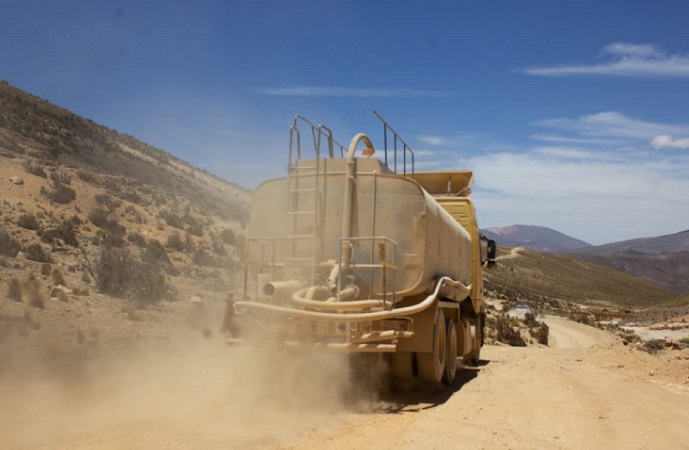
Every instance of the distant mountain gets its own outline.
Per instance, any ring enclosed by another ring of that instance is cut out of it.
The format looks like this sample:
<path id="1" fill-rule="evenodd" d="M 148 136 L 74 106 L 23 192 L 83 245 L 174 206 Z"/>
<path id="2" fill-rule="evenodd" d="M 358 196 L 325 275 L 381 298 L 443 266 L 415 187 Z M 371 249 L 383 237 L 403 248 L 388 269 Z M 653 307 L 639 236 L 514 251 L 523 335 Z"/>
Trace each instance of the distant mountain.
<path id="1" fill-rule="evenodd" d="M 628 251 L 644 253 L 661 253 L 668 252 L 689 251 L 689 229 L 678 233 L 656 237 L 651 237 L 628 240 L 596 246 L 576 249 L 571 252 L 573 253 L 598 254 L 614 254 Z"/>
<path id="2" fill-rule="evenodd" d="M 481 231 L 487 237 L 496 241 L 498 246 L 507 247 L 523 247 L 540 252 L 551 253 L 564 252 L 582 248 L 590 248 L 592 245 L 584 241 L 576 239 L 555 230 L 545 227 L 530 225 L 513 225 L 508 227 L 496 228 L 488 228 Z"/>
<path id="3" fill-rule="evenodd" d="M 592 262 L 608 266 L 637 277 L 651 281 L 676 292 L 689 292 L 689 229 L 678 233 L 656 237 L 635 239 L 575 250 L 568 252 L 581 260 Z"/>

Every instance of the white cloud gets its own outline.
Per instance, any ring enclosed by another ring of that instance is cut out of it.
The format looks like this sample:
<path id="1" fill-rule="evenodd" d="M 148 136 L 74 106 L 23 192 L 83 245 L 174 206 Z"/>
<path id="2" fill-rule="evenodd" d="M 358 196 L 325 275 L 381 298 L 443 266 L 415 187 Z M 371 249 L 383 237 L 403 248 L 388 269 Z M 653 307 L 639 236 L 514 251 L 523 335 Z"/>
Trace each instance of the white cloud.
<path id="1" fill-rule="evenodd" d="M 666 124 L 630 118 L 619 112 L 602 112 L 574 118 L 563 118 L 534 121 L 529 125 L 556 130 L 553 134 L 535 134 L 530 137 L 540 144 L 528 148 L 494 151 L 478 155 L 456 155 L 454 167 L 474 170 L 476 182 L 473 195 L 481 226 L 504 226 L 517 223 L 536 224 L 553 228 L 574 237 L 596 244 L 674 233 L 689 228 L 683 211 L 689 201 L 689 178 L 685 175 L 689 163 L 689 152 L 651 152 L 649 142 L 661 148 L 689 148 L 689 140 L 675 137 L 689 135 L 689 125 Z"/>
<path id="2" fill-rule="evenodd" d="M 564 160 L 597 161 L 619 161 L 626 157 L 618 152 L 602 151 L 595 149 L 555 146 L 539 146 L 532 149 L 533 153 L 548 157 L 552 157 Z"/>
<path id="3" fill-rule="evenodd" d="M 685 215 L 681 213 L 689 200 L 689 181 L 681 172 L 689 163 L 689 157 L 678 160 L 643 161 L 631 159 L 620 159 L 613 161 L 581 160 L 562 159 L 557 152 L 547 153 L 533 151 L 525 153 L 501 153 L 457 162 L 474 171 L 476 182 L 473 194 L 481 226 L 503 226 L 519 223 L 536 224 L 553 228 L 572 236 L 596 244 L 678 232 L 688 228 Z"/>
<path id="4" fill-rule="evenodd" d="M 660 149 L 668 148 L 685 149 L 689 149 L 689 138 L 674 139 L 669 135 L 658 135 L 653 138 L 650 143 L 653 148 Z"/>
<path id="5" fill-rule="evenodd" d="M 689 134 L 689 124 L 679 124 L 679 125 L 656 123 L 630 118 L 618 112 L 608 111 L 582 116 L 576 119 L 562 118 L 539 120 L 529 122 L 530 126 L 544 127 L 579 133 L 584 137 L 592 136 L 610 139 L 637 139 L 649 141 L 658 135 Z"/>
<path id="6" fill-rule="evenodd" d="M 577 137 L 538 133 L 530 136 L 530 139 L 538 141 L 553 143 L 560 143 L 585 145 L 608 146 L 620 145 L 623 141 L 619 139 L 607 138 L 597 138 Z"/>
<path id="7" fill-rule="evenodd" d="M 391 97 L 418 98 L 441 97 L 448 95 L 440 91 L 396 88 L 358 88 L 331 86 L 323 86 L 304 85 L 300 86 L 292 86 L 265 88 L 256 88 L 255 92 L 266 95 L 295 96 L 312 96 L 335 97 Z"/>
<path id="8" fill-rule="evenodd" d="M 422 142 L 429 145 L 437 146 L 442 145 L 447 143 L 448 142 L 444 139 L 440 137 L 434 136 L 420 136 L 419 139 Z"/>
<path id="9" fill-rule="evenodd" d="M 604 47 L 601 53 L 610 56 L 610 60 L 599 64 L 566 65 L 547 67 L 531 67 L 523 70 L 526 74 L 540 76 L 564 76 L 587 75 L 601 75 L 652 78 L 689 78 L 689 57 L 681 54 L 669 54 L 659 47 L 648 44 L 635 44 L 618 42 L 610 44 Z"/>

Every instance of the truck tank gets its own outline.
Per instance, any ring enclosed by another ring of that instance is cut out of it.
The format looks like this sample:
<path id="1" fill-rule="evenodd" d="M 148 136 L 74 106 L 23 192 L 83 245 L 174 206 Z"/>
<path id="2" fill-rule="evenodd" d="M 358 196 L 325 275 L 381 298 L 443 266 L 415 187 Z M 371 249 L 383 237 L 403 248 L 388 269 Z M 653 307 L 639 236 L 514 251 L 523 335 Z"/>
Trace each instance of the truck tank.
<path id="1" fill-rule="evenodd" d="M 493 259 L 485 255 L 485 241 L 480 235 L 469 196 L 472 174 L 468 171 L 415 173 L 413 152 L 377 113 L 384 125 L 385 148 L 379 161 L 370 138 L 362 133 L 355 136 L 347 149 L 334 140 L 329 129 L 297 116 L 291 129 L 288 176 L 267 181 L 257 187 L 251 203 L 248 235 L 243 254 L 245 266 L 244 299 L 233 303 L 227 314 L 233 331 L 228 341 L 233 344 L 256 340 L 288 347 L 310 346 L 351 353 L 388 354 L 396 379 L 452 382 L 458 357 L 476 363 L 482 342 L 483 310 L 481 265 Z M 299 125 L 306 123 L 313 137 L 315 157 L 302 159 Z M 394 150 L 388 154 L 388 131 L 392 134 Z"/>
<path id="2" fill-rule="evenodd" d="M 369 157 L 356 160 L 355 182 L 352 194 L 351 232 L 348 241 L 342 234 L 345 181 L 344 160 L 334 160 L 318 174 L 301 175 L 298 182 L 301 192 L 296 200 L 290 200 L 290 178 L 271 180 L 260 185 L 255 192 L 250 208 L 248 258 L 259 263 L 253 266 L 252 277 L 256 280 L 262 267 L 272 266 L 275 282 L 296 277 L 309 279 L 311 275 L 299 269 L 306 266 L 307 272 L 313 261 L 342 261 L 342 239 L 351 247 L 351 260 L 347 262 L 362 296 L 380 298 L 385 294 L 399 298 L 414 296 L 426 293 L 440 276 L 447 276 L 466 285 L 471 285 L 472 241 L 468 232 L 414 180 L 387 173 L 380 161 Z M 386 274 L 378 264 L 394 264 L 395 271 Z M 311 214 L 317 197 L 320 218 Z M 301 160 L 300 167 L 313 166 L 314 160 Z"/>

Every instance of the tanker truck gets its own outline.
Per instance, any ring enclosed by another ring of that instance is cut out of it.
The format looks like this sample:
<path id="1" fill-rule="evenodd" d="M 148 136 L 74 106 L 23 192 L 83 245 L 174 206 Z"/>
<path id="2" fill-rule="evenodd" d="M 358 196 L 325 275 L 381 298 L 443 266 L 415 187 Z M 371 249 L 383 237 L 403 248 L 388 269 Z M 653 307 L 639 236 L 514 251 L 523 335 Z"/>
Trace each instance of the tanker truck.
<path id="1" fill-rule="evenodd" d="M 229 344 L 264 342 L 291 348 L 313 347 L 352 354 L 377 354 L 388 362 L 395 380 L 453 383 L 459 364 L 477 364 L 483 342 L 485 314 L 481 268 L 494 265 L 495 243 L 481 236 L 470 196 L 473 177 L 471 171 L 415 172 L 413 151 L 378 113 L 374 112 L 383 124 L 383 149 L 377 152 L 369 136 L 357 133 L 346 148 L 334 139 L 330 129 L 297 115 L 291 128 L 287 176 L 266 181 L 255 190 L 250 207 L 247 238 L 242 253 L 244 268 L 243 298 L 230 304 L 226 315 Z"/>

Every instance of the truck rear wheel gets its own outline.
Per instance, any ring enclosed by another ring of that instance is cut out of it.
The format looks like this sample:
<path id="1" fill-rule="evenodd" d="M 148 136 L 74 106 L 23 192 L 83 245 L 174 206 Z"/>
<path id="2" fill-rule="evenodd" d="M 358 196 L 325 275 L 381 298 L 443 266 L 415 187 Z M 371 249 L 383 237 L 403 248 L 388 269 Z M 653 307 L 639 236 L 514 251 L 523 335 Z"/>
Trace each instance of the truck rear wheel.
<path id="1" fill-rule="evenodd" d="M 483 341 L 483 326 L 484 322 L 482 316 L 479 315 L 469 321 L 469 326 L 471 338 L 471 350 L 466 359 L 468 363 L 474 366 L 478 365 L 480 361 L 480 354 Z"/>
<path id="2" fill-rule="evenodd" d="M 421 377 L 424 381 L 436 383 L 441 381 L 444 375 L 447 354 L 446 347 L 446 326 L 445 319 L 442 309 L 437 310 L 435 324 L 432 337 L 433 347 L 431 352 L 421 352 L 417 353 L 417 358 L 419 373 Z"/>
<path id="3" fill-rule="evenodd" d="M 452 319 L 446 321 L 446 346 L 447 350 L 445 368 L 442 380 L 444 383 L 449 385 L 453 383 L 455 379 L 457 368 L 457 351 L 458 343 L 456 327 Z"/>
<path id="4" fill-rule="evenodd" d="M 396 381 L 405 382 L 411 382 L 415 380 L 418 375 L 418 368 L 414 359 L 414 354 L 410 352 L 399 352 L 392 355 L 392 373 Z"/>

